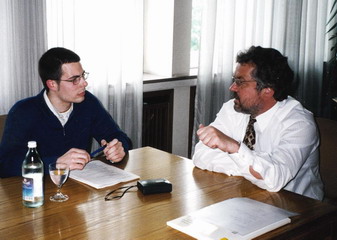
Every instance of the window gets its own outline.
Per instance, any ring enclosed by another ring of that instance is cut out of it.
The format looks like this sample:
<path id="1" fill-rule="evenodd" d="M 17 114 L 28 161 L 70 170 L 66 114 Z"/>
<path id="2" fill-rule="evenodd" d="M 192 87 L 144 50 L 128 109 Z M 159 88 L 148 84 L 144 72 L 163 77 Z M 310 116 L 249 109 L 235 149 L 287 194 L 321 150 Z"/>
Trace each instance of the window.
<path id="1" fill-rule="evenodd" d="M 200 34 L 201 0 L 144 0 L 143 32 L 135 32 L 132 34 L 143 34 L 144 40 L 143 44 L 144 48 L 143 52 L 144 60 L 143 72 L 155 75 L 166 77 L 186 76 L 190 74 L 190 68 L 198 68 L 198 61 Z M 92 5 L 91 1 L 56 1 L 47 0 L 48 43 L 49 47 L 61 45 L 74 50 L 80 54 L 85 62 L 91 59 L 97 59 L 97 57 L 91 57 L 90 52 L 91 49 L 106 45 L 118 54 L 119 47 L 114 48 L 114 34 L 121 34 L 119 30 L 108 31 L 96 22 L 100 21 L 107 22 L 111 21 L 118 22 L 119 12 L 114 11 L 116 3 L 110 3 L 110 1 L 99 1 L 100 5 Z M 112 56 L 106 56 L 102 55 L 110 61 Z M 76 41 L 76 38 L 81 38 L 81 41 Z M 88 62 L 87 66 L 94 63 Z M 90 17 L 87 16 L 90 11 Z"/>
<path id="2" fill-rule="evenodd" d="M 193 0 L 192 3 L 192 12 L 191 33 L 191 46 L 190 63 L 190 67 L 193 72 L 195 72 L 193 70 L 198 68 L 199 60 L 200 39 L 201 19 L 201 14 L 202 10 L 201 5 L 201 0 Z"/>

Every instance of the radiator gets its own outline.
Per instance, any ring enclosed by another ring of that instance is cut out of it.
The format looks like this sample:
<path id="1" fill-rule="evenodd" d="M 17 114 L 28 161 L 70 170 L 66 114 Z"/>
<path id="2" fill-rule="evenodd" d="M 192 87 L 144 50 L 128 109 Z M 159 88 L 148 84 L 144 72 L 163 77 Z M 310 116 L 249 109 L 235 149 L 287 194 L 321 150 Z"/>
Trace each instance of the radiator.
<path id="1" fill-rule="evenodd" d="M 150 146 L 168 152 L 172 152 L 172 125 L 173 113 L 173 92 L 169 91 L 162 91 L 153 93 L 155 92 L 144 93 L 143 114 L 143 127 L 142 146 Z"/>

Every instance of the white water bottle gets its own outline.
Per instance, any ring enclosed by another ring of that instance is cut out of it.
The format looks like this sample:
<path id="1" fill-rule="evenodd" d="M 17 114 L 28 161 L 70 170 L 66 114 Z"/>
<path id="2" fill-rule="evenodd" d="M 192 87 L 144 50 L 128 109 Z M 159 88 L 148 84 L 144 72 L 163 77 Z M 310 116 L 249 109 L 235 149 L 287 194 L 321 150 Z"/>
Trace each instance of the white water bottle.
<path id="1" fill-rule="evenodd" d="M 42 206 L 44 202 L 43 183 L 44 168 L 43 163 L 36 149 L 37 145 L 36 141 L 28 141 L 28 151 L 22 165 L 22 175 L 23 179 L 22 186 L 22 197 L 23 205 L 27 207 L 37 207 Z"/>

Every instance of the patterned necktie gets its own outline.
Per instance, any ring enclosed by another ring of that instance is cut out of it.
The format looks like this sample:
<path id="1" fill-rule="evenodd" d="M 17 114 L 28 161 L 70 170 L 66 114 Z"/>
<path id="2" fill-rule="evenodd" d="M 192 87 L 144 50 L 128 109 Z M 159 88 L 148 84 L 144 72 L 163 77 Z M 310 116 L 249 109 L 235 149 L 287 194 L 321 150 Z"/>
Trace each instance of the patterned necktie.
<path id="1" fill-rule="evenodd" d="M 244 139 L 243 138 L 243 143 L 246 144 L 246 145 L 249 149 L 254 150 L 255 139 L 255 135 L 254 124 L 256 121 L 257 120 L 251 117 L 250 118 L 249 123 L 248 123 Z"/>

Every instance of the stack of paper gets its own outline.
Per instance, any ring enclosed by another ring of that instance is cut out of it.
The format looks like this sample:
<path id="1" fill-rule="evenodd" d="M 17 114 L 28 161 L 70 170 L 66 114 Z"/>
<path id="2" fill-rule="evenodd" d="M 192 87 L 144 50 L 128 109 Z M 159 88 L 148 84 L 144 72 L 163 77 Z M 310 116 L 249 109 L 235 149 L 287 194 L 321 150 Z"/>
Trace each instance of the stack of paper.
<path id="1" fill-rule="evenodd" d="M 118 168 L 111 165 L 109 165 L 98 160 L 96 160 L 88 163 L 83 170 L 71 170 L 69 177 L 78 181 L 82 182 L 98 189 L 114 185 L 125 182 L 134 181 L 140 177 L 134 174 Z"/>
<path id="2" fill-rule="evenodd" d="M 167 225 L 198 239 L 217 239 L 242 240 L 251 239 L 291 222 L 289 217 L 297 214 L 270 205 L 247 198 L 233 198 L 209 206 L 187 215 L 167 222 Z"/>

